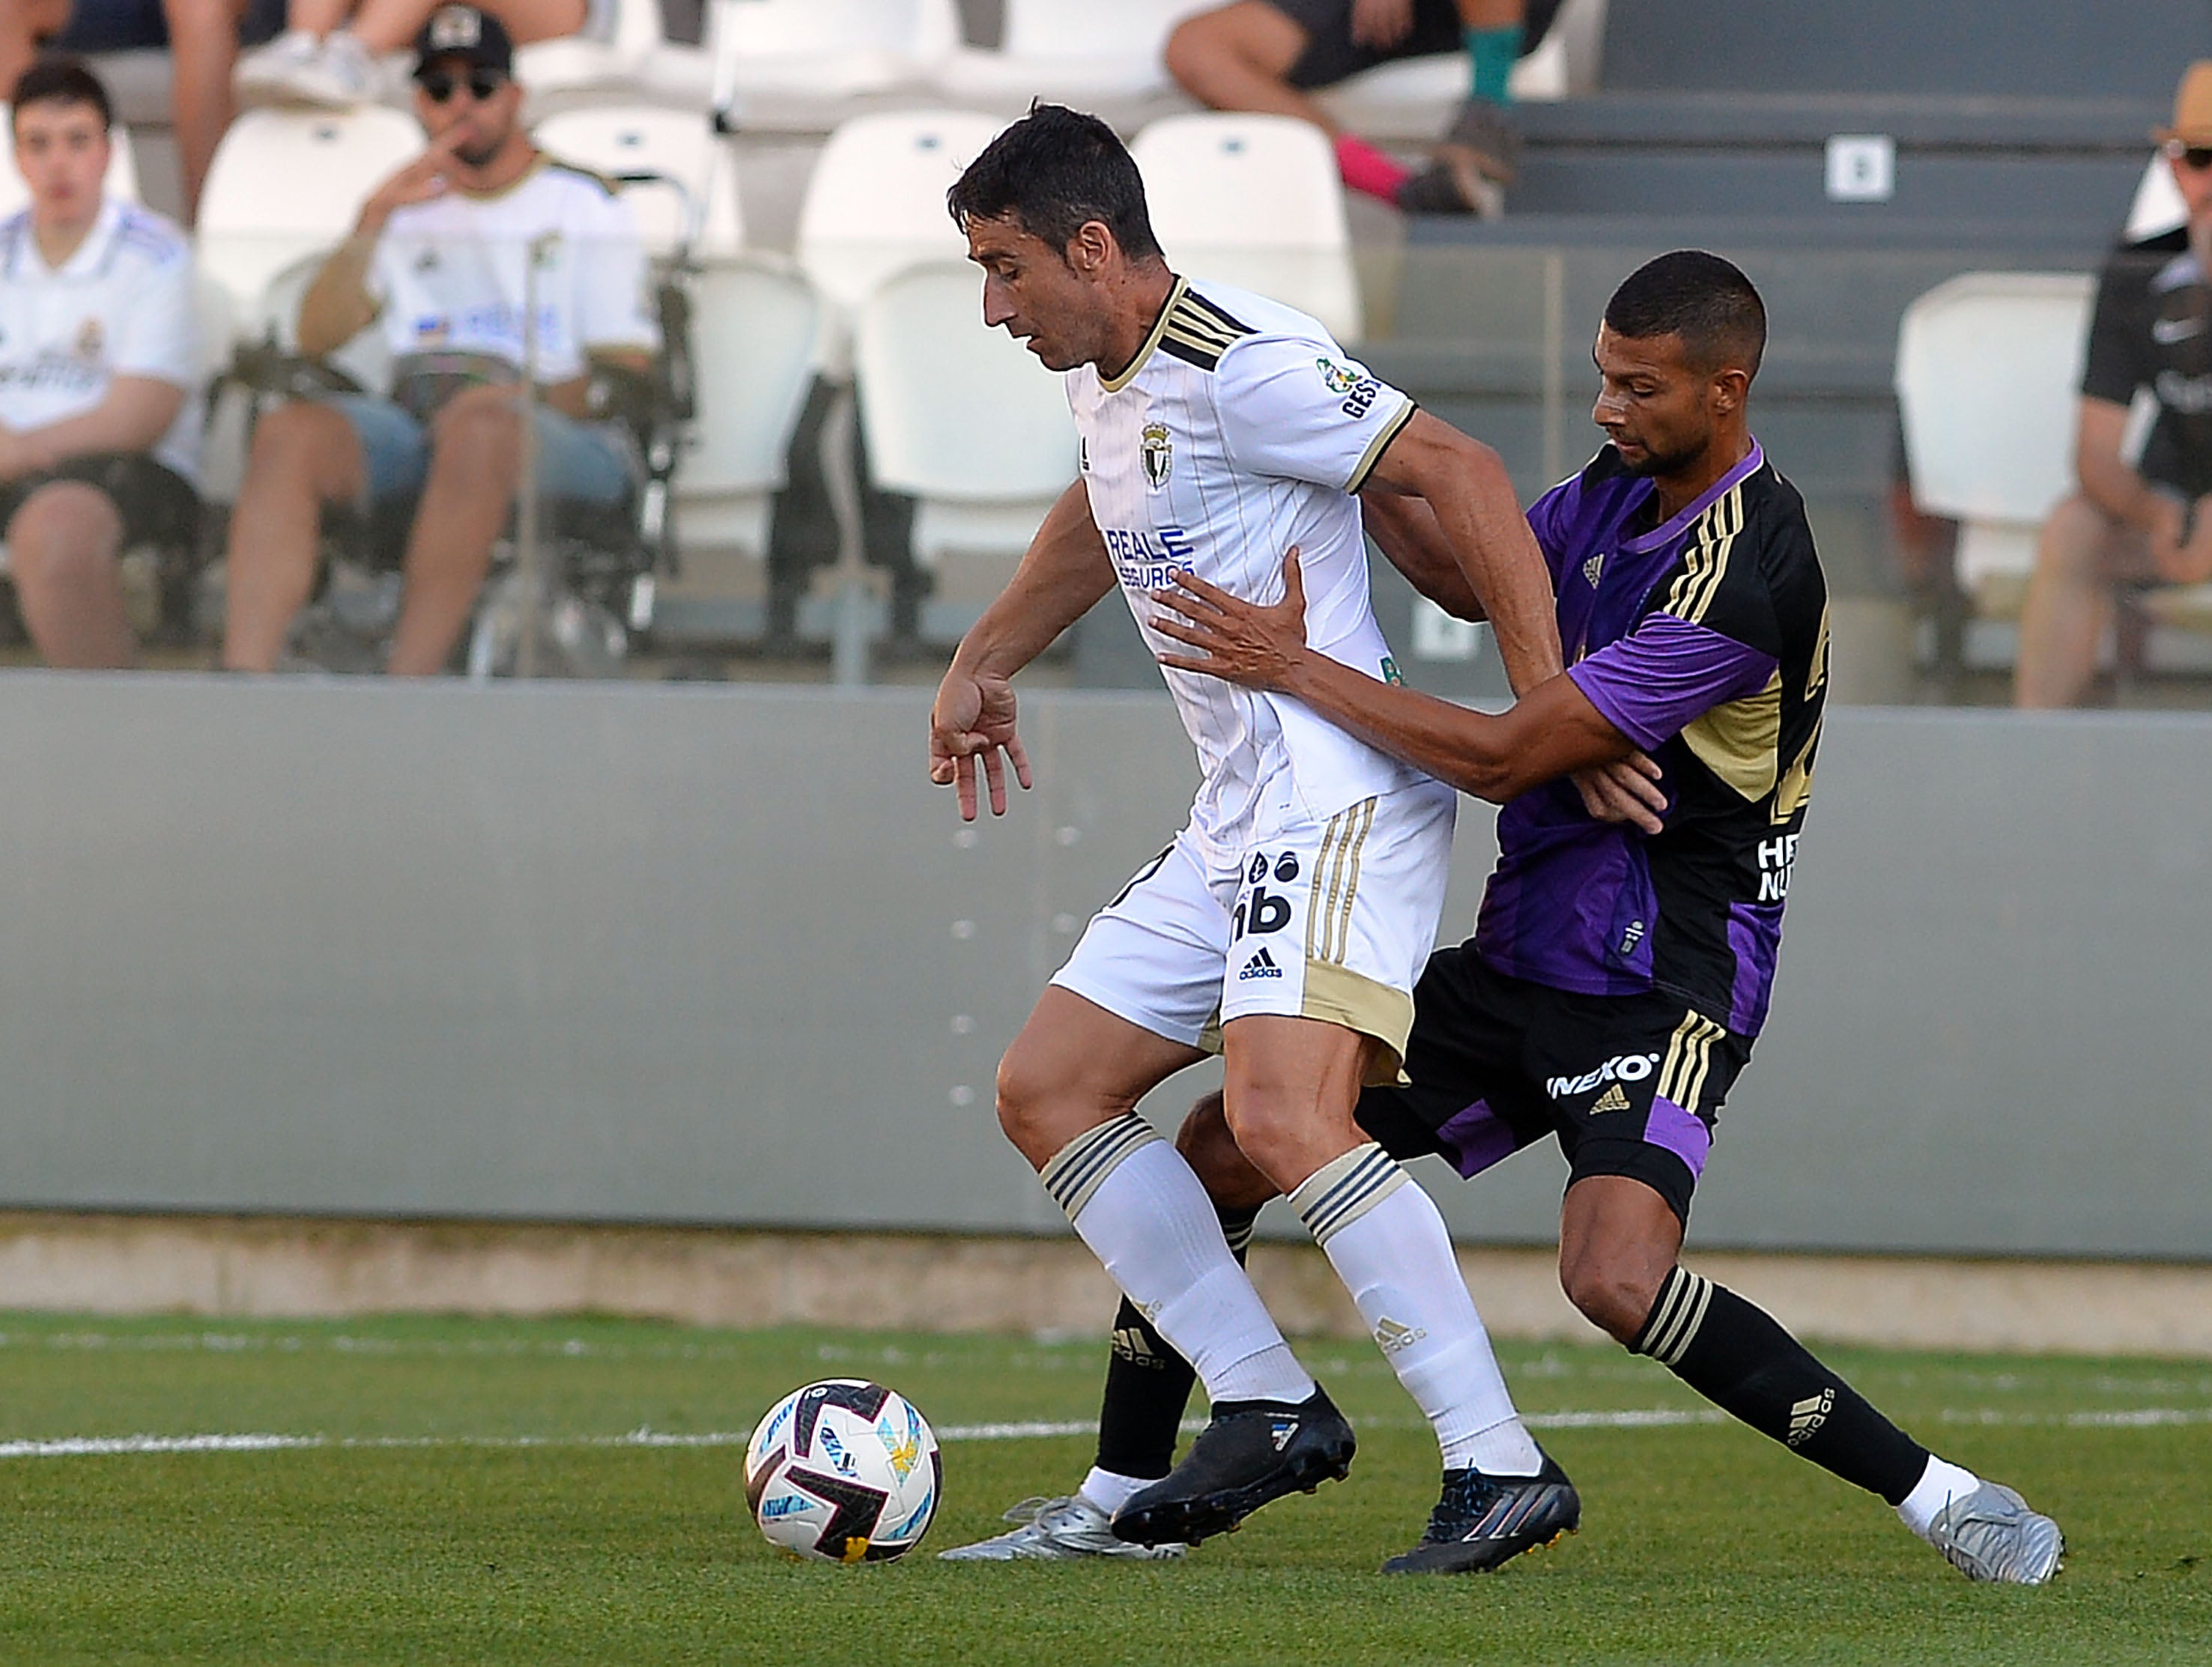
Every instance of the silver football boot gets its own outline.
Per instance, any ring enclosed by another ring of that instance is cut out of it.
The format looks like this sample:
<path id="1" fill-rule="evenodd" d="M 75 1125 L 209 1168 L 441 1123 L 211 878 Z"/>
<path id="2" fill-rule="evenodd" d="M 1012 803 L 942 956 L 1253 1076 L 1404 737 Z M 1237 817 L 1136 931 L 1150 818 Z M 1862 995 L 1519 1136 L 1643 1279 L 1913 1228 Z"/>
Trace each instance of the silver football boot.
<path id="1" fill-rule="evenodd" d="M 1933 1518 L 1927 1537 L 1947 1560 L 1972 1580 L 2034 1585 L 2046 1583 L 2058 1571 L 2064 1547 L 2063 1535 L 2055 1521 L 2032 1510 L 2016 1490 L 1986 1481 L 1972 1493 L 1953 1500 Z"/>
<path id="2" fill-rule="evenodd" d="M 945 1550 L 938 1555 L 944 1561 L 1062 1561 L 1101 1557 L 1153 1561 L 1184 1556 L 1188 1548 L 1180 1543 L 1150 1546 L 1119 1540 L 1112 1532 L 1109 1516 L 1079 1494 L 1067 1496 L 1029 1498 L 1004 1512 L 1004 1519 L 1019 1525 L 991 1538 Z"/>

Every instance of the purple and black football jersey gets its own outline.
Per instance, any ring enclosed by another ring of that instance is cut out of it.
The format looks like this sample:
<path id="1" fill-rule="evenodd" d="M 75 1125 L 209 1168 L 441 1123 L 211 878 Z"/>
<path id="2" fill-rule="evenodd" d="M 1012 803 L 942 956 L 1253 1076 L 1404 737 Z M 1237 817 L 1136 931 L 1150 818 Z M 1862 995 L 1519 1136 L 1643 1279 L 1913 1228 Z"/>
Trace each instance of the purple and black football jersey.
<path id="1" fill-rule="evenodd" d="M 1800 496 L 1753 445 L 1751 453 L 1705 494 L 1660 526 L 1652 482 L 1630 474 L 1611 446 L 1532 507 L 1528 518 L 1550 567 L 1567 673 L 1607 720 L 1662 766 L 1668 806 L 1660 835 L 1592 819 L 1571 780 L 1556 780 L 1507 803 L 1498 821 L 1500 861 L 1486 892 L 1474 943 L 1477 954 L 1499 973 L 1589 996 L 1667 991 L 1741 1037 L 1756 1036 L 1766 1015 L 1790 876 L 1809 793 L 1826 682 L 1828 627 L 1826 585 Z"/>

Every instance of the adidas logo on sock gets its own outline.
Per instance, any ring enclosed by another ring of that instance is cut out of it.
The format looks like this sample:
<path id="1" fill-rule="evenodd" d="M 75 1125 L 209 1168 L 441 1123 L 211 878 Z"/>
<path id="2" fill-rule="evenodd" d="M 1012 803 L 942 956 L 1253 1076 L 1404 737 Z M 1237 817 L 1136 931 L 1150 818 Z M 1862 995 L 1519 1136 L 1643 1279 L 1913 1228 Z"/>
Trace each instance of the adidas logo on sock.
<path id="1" fill-rule="evenodd" d="M 1114 1355 L 1133 1364 L 1152 1369 L 1164 1369 L 1166 1361 L 1150 1346 L 1143 1332 L 1134 1328 L 1118 1328 L 1111 1333 L 1111 1350 Z"/>
<path id="2" fill-rule="evenodd" d="M 1279 1452 L 1282 1452 L 1298 1430 L 1299 1423 L 1295 1420 L 1276 1421 L 1272 1426 L 1271 1434 L 1274 1449 Z"/>
<path id="3" fill-rule="evenodd" d="M 1239 982 L 1263 979 L 1282 979 L 1284 973 L 1266 948 L 1262 947 L 1250 959 L 1238 974 Z"/>
<path id="4" fill-rule="evenodd" d="M 1630 1103 L 1621 1086 L 1616 1082 L 1594 1103 L 1591 1108 L 1593 1113 L 1629 1111 Z"/>
<path id="5" fill-rule="evenodd" d="M 1395 1353 L 1428 1336 L 1425 1328 L 1412 1327 L 1385 1316 L 1378 1323 L 1373 1334 L 1375 1341 L 1386 1354 Z"/>
<path id="6" fill-rule="evenodd" d="M 1814 1397 L 1809 1397 L 1793 1404 L 1791 1409 L 1790 1426 L 1785 1444 L 1794 1448 L 1815 1434 L 1823 1425 L 1834 1403 L 1834 1390 L 1829 1387 Z"/>

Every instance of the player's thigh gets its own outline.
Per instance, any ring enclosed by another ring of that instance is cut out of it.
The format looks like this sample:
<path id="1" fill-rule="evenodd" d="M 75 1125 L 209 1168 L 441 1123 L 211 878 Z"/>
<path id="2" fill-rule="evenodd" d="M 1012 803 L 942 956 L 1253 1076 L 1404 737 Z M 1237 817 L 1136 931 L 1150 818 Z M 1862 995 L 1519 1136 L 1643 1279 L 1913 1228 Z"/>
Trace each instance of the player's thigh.
<path id="1" fill-rule="evenodd" d="M 1039 1169 L 1077 1137 L 1103 1122 L 1132 1111 L 1146 1093 L 1176 1072 L 1205 1057 L 1200 1049 L 1157 1034 L 1062 986 L 1049 985 L 1000 1063 L 998 1082 L 998 1114 L 1008 1137 Z"/>
<path id="2" fill-rule="evenodd" d="M 1310 34 L 1299 15 L 1299 0 L 1233 0 L 1231 3 L 1189 16 L 1176 26 L 1166 44 L 1164 59 L 1170 74 L 1188 86 L 1193 78 L 1203 84 L 1209 72 L 1226 62 L 1277 78 L 1285 77 L 1307 49 Z"/>
<path id="3" fill-rule="evenodd" d="M 1370 1038 L 1380 1046 L 1363 1052 L 1367 1082 L 1396 1082 L 1413 1021 L 1413 989 L 1435 942 L 1448 876 L 1455 796 L 1440 783 L 1426 782 L 1360 802 L 1317 824 L 1296 826 L 1248 849 L 1220 883 L 1229 900 L 1227 949 L 1218 997 L 1223 1027 L 1249 1015 L 1315 1021 Z"/>
<path id="4" fill-rule="evenodd" d="M 1750 1042 L 1669 996 L 1656 992 L 1615 997 L 1580 997 L 1558 991 L 1531 1034 L 1527 1069 L 1534 1090 L 1544 1097 L 1570 1167 L 1571 1185 L 1595 1176 L 1615 1177 L 1639 1183 L 1662 1199 L 1679 1223 L 1686 1224 L 1692 1197 L 1710 1155 L 1718 1112 L 1749 1055 Z"/>
<path id="5" fill-rule="evenodd" d="M 1224 1023 L 1224 1104 L 1229 1125 L 1241 1149 L 1279 1186 L 1287 1190 L 1322 1165 L 1361 1142 L 1353 1114 L 1363 1082 L 1381 1045 L 1371 1037 L 1329 1021 L 1253 1013 Z"/>
<path id="6" fill-rule="evenodd" d="M 1166 850 L 1141 866 L 1090 923 L 1051 983 L 1152 1034 L 1192 1050 L 1212 1047 L 1229 936 L 1228 915 L 1210 871 L 1212 865 L 1195 836 L 1186 828 Z"/>

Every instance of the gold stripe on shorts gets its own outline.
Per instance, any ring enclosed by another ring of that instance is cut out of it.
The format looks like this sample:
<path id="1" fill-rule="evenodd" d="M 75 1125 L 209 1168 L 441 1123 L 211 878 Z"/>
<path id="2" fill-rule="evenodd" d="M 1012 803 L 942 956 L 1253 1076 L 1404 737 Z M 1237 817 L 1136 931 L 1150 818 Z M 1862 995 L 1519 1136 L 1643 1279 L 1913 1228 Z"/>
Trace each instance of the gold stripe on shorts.
<path id="1" fill-rule="evenodd" d="M 1723 1028 L 1694 1011 L 1687 1012 L 1670 1040 L 1656 1088 L 1657 1095 L 1694 1114 L 1709 1071 L 1711 1046 L 1725 1035 Z"/>
<path id="2" fill-rule="evenodd" d="M 1306 952 L 1308 960 L 1342 966 L 1348 952 L 1349 935 L 1364 844 L 1375 820 L 1377 799 L 1370 797 L 1332 817 L 1325 828 L 1309 902 Z"/>

